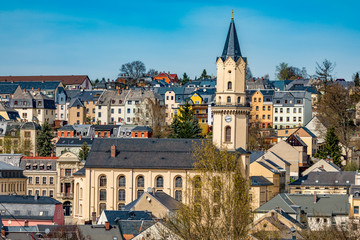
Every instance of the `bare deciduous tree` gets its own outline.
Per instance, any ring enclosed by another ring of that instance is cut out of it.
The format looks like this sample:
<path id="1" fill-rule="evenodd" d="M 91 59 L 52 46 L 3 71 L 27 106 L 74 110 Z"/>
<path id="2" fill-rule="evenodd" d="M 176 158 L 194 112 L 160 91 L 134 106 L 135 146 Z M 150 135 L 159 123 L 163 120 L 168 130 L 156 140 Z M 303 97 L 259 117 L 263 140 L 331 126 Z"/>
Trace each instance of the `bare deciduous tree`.
<path id="1" fill-rule="evenodd" d="M 224 150 L 219 150 L 209 141 L 205 141 L 195 147 L 193 155 L 195 159 L 194 168 L 195 173 L 187 178 L 187 187 L 184 199 L 185 204 L 178 210 L 177 214 L 169 217 L 165 222 L 166 225 L 170 230 L 183 239 L 243 239 L 248 235 L 249 225 L 252 220 L 249 198 L 249 188 L 247 179 L 243 175 L 243 168 L 238 154 Z"/>
<path id="2" fill-rule="evenodd" d="M 146 68 L 144 63 L 140 61 L 134 61 L 122 65 L 120 69 L 121 74 L 120 72 L 119 76 L 122 76 L 120 75 L 124 74 L 128 76 L 128 80 L 127 84 L 129 85 L 133 85 L 136 84 L 139 79 L 139 78 L 143 77 L 146 71 Z"/>

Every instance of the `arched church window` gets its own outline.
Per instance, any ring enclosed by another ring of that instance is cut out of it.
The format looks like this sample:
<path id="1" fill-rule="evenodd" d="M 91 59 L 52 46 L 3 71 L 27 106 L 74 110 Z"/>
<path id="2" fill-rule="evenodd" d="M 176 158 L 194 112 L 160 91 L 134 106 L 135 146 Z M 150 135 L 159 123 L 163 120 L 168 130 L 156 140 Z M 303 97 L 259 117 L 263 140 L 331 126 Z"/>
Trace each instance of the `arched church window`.
<path id="1" fill-rule="evenodd" d="M 228 90 L 231 90 L 232 88 L 232 82 L 230 80 L 228 83 Z"/>
<path id="2" fill-rule="evenodd" d="M 228 125 L 225 129 L 225 142 L 230 142 L 231 140 L 231 127 L 229 126 Z"/>
<path id="3" fill-rule="evenodd" d="M 237 99 L 237 103 L 240 104 L 241 98 L 239 96 Z"/>

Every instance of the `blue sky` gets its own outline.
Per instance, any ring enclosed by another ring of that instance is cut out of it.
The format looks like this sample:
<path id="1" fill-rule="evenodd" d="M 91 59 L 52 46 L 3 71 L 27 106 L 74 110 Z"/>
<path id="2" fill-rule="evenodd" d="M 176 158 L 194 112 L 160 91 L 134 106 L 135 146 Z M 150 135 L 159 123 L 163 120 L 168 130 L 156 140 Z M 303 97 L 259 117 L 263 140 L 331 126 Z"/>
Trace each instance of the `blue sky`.
<path id="1" fill-rule="evenodd" d="M 268 74 L 274 79 L 276 67 L 281 61 L 300 68 L 306 67 L 309 74 L 314 74 L 316 62 L 321 62 L 326 58 L 336 63 L 335 77 L 350 80 L 353 74 L 360 70 L 360 22 L 359 17 L 360 1 L 270 1 L 202 1 L 198 0 L 166 1 L 67 1 L 47 1 L 10 1 L 0 0 L 0 75 L 52 75 L 85 74 L 94 79 L 103 77 L 115 79 L 122 64 L 139 59 L 149 68 L 176 73 L 180 76 L 186 71 L 191 77 L 199 76 L 204 68 L 210 74 L 216 75 L 215 59 L 221 54 L 233 9 L 242 54 L 248 58 L 248 63 L 255 77 Z"/>

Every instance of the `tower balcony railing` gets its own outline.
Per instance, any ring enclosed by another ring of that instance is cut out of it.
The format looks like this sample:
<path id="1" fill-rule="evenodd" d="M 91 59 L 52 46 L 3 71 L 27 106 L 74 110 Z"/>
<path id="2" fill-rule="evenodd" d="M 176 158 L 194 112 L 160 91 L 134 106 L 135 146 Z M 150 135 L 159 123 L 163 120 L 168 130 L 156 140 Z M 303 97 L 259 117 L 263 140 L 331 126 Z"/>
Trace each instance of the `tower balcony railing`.
<path id="1" fill-rule="evenodd" d="M 218 102 L 213 105 L 218 106 L 229 106 L 244 107 L 250 107 L 250 103 L 248 103 L 248 102 L 244 104 L 240 103 L 226 102 Z"/>

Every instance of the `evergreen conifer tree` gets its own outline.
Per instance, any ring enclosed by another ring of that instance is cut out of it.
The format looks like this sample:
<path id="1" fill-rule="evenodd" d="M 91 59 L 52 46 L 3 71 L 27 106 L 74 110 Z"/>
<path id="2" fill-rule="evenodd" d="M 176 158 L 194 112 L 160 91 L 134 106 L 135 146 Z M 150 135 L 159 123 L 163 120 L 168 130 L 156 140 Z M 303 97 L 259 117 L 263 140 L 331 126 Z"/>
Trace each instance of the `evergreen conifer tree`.
<path id="1" fill-rule="evenodd" d="M 334 160 L 332 161 L 339 166 L 341 166 L 341 157 L 342 155 L 341 148 L 339 145 L 339 139 L 337 135 L 335 133 L 335 129 L 334 127 L 330 127 L 327 132 L 325 139 L 325 144 L 324 144 L 322 149 L 318 150 L 318 151 L 315 155 L 315 157 L 322 159 L 327 159 L 328 157 Z"/>
<path id="2" fill-rule="evenodd" d="M 360 85 L 360 81 L 359 72 L 357 72 L 354 77 L 354 83 L 356 87 L 359 87 Z"/>
<path id="3" fill-rule="evenodd" d="M 88 156 L 89 152 L 89 148 L 88 147 L 87 142 L 84 142 L 81 147 L 80 151 L 79 152 L 79 159 L 82 160 L 86 160 Z"/>
<path id="4" fill-rule="evenodd" d="M 40 157 L 41 156 L 49 156 L 52 154 L 54 145 L 53 145 L 52 141 L 53 137 L 51 128 L 48 122 L 43 122 L 45 123 L 41 126 L 41 130 L 39 135 L 37 138 L 37 151 Z"/>
<path id="5" fill-rule="evenodd" d="M 184 106 L 180 108 L 180 111 L 179 115 L 175 117 L 171 125 L 171 136 L 174 138 L 201 138 L 202 136 L 201 137 L 202 130 L 200 126 L 199 127 L 198 119 L 194 116 L 193 111 L 189 103 L 187 101 Z"/>

